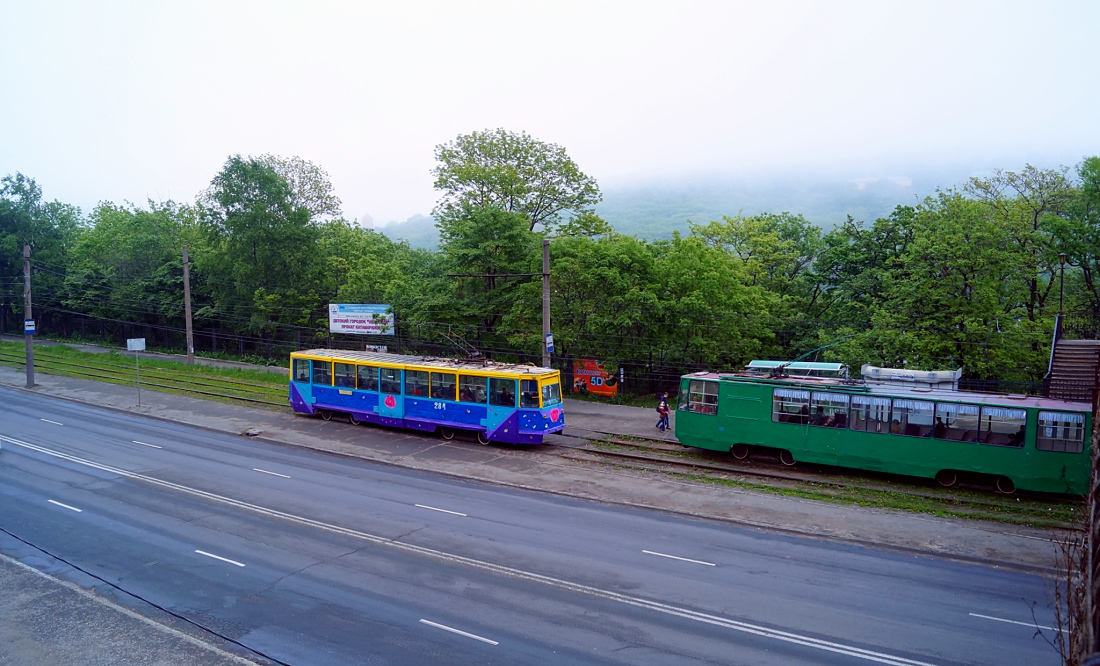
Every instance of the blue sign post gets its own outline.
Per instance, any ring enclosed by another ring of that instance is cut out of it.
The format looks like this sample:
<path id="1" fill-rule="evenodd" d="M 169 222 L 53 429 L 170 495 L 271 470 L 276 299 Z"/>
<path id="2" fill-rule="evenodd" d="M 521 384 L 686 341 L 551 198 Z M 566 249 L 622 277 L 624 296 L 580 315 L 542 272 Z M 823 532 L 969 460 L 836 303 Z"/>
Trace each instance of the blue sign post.
<path id="1" fill-rule="evenodd" d="M 549 354 L 554 352 L 554 343 L 552 334 L 546 334 L 545 339 L 546 350 Z"/>

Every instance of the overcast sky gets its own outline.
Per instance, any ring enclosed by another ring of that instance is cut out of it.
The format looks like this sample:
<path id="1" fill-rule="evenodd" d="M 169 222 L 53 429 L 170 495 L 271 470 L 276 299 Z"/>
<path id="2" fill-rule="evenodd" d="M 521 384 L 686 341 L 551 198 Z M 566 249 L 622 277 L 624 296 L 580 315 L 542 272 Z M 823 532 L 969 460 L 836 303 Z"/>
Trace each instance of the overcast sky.
<path id="1" fill-rule="evenodd" d="M 1100 34 L 1100 2 L 928 2 L 617 2 L 254 2 L 0 2 L 0 175 L 19 171 L 37 179 L 47 195 L 89 209 L 99 201 L 192 200 L 232 153 L 298 155 L 328 170 L 348 218 L 370 213 L 379 223 L 429 212 L 437 196 L 432 187 L 433 147 L 468 131 L 501 127 L 563 145 L 583 170 L 607 188 L 690 178 L 819 172 L 904 178 L 908 170 L 973 165 L 1074 164 L 1087 154 L 1100 154 L 1100 66 L 1095 35 Z"/>

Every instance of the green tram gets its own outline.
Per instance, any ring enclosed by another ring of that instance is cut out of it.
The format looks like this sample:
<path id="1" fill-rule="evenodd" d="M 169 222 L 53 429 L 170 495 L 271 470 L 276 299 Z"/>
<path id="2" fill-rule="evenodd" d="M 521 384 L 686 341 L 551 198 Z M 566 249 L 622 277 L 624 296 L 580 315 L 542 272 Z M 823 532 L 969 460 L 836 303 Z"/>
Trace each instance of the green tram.
<path id="1" fill-rule="evenodd" d="M 1035 396 L 994 394 L 881 384 L 820 376 L 778 377 L 749 373 L 696 373 L 681 377 L 674 434 L 684 446 L 728 452 L 743 460 L 755 446 L 778 451 L 780 461 L 787 465 L 803 462 L 930 478 L 950 487 L 962 479 L 993 483 L 1000 492 L 1012 492 L 1017 487 L 1031 491 L 1081 495 L 1087 492 L 1090 473 L 1089 444 L 1093 425 L 1090 405 Z"/>

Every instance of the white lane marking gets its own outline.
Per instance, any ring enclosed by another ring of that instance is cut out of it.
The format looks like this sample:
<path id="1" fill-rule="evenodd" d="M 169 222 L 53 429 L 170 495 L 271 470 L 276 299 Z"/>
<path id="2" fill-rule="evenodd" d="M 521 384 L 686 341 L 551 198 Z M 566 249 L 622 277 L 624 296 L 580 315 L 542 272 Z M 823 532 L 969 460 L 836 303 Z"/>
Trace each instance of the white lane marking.
<path id="1" fill-rule="evenodd" d="M 135 440 L 132 440 L 132 444 L 133 443 L 145 446 L 158 449 L 162 449 L 163 447 L 156 445 L 150 444 L 143 442 Z"/>
<path id="2" fill-rule="evenodd" d="M 73 583 L 56 578 L 8 556 L 0 554 L 0 560 L 49 581 L 54 584 L 69 590 L 95 603 L 111 609 L 150 627 L 154 628 L 197 647 L 219 655 L 229 661 L 246 666 L 256 666 L 256 662 L 248 660 L 210 645 L 203 641 L 177 630 L 158 623 L 129 609 L 114 603 Z"/>
<path id="3" fill-rule="evenodd" d="M 257 468 L 253 468 L 253 471 L 255 471 L 271 475 L 289 479 L 291 478 L 290 476 L 278 473 L 268 471 Z"/>
<path id="4" fill-rule="evenodd" d="M 41 418 L 39 420 L 49 423 L 61 426 L 65 425 L 64 424 L 52 420 Z"/>
<path id="5" fill-rule="evenodd" d="M 239 567 L 245 567 L 245 564 L 213 554 L 200 550 L 195 550 L 194 552 L 202 555 L 235 565 Z"/>
<path id="6" fill-rule="evenodd" d="M 64 508 L 69 509 L 76 512 L 82 512 L 82 510 L 56 501 L 49 498 L 48 502 Z"/>
<path id="7" fill-rule="evenodd" d="M 424 619 L 420 619 L 419 622 L 424 624 L 473 639 L 487 643 L 495 646 L 500 644 L 499 642 L 456 629 L 440 624 Z"/>
<path id="8" fill-rule="evenodd" d="M 416 545 L 268 508 L 88 460 L 1 435 L 1 441 L 46 455 L 121 476 L 268 516 L 420 555 L 467 566 L 496 574 L 547 585 L 560 589 L 620 603 L 647 610 L 771 639 L 894 666 L 934 666 L 929 663 L 744 622 L 578 583 L 469 557 Z"/>
<path id="9" fill-rule="evenodd" d="M 646 550 L 642 550 L 643 553 L 682 561 L 715 567 L 717 565 L 709 562 L 665 554 Z"/>
<path id="10" fill-rule="evenodd" d="M 435 511 L 440 512 L 456 515 L 464 517 L 468 517 L 467 514 L 433 507 L 425 505 L 419 504 L 414 504 L 415 507 L 427 509 Z"/>
<path id="11" fill-rule="evenodd" d="M 973 613 L 969 613 L 970 616 L 996 621 L 1015 624 L 1029 627 L 1031 628 L 1044 629 L 1052 631 L 1060 631 L 1065 633 L 1069 632 L 1065 629 L 1058 629 L 1033 623 L 1016 621 L 1002 618 Z"/>

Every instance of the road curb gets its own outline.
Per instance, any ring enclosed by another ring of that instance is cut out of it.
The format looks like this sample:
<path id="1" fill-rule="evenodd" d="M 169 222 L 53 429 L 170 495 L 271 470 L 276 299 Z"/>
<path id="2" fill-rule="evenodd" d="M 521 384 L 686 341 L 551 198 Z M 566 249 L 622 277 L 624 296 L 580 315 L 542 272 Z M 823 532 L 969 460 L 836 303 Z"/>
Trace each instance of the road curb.
<path id="1" fill-rule="evenodd" d="M 468 481 L 621 507 L 652 511 L 733 525 L 738 527 L 792 536 L 812 538 L 841 544 L 870 548 L 923 557 L 932 557 L 965 563 L 987 565 L 1046 576 L 1060 575 L 1056 568 L 991 558 L 943 552 L 864 539 L 825 534 L 761 522 L 702 513 L 630 501 L 604 498 L 565 491 L 542 488 L 518 483 L 467 475 L 405 464 L 395 461 L 376 459 L 348 452 L 339 451 L 262 436 L 249 436 L 234 431 L 153 414 L 143 414 L 126 409 L 66 396 L 60 396 L 25 387 L 8 386 L 15 390 L 128 415 L 143 417 L 174 425 L 183 425 L 223 435 L 232 435 L 283 447 L 305 449 L 326 455 L 432 474 L 461 481 Z"/>

